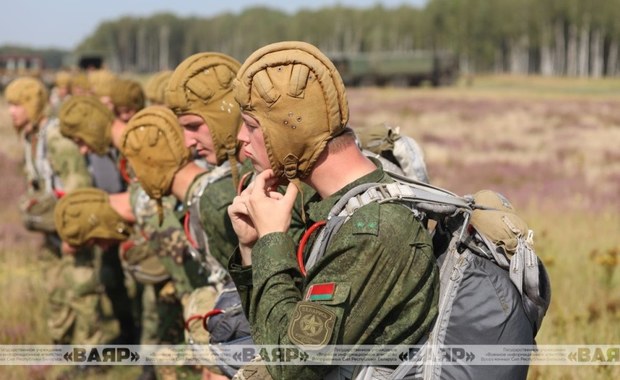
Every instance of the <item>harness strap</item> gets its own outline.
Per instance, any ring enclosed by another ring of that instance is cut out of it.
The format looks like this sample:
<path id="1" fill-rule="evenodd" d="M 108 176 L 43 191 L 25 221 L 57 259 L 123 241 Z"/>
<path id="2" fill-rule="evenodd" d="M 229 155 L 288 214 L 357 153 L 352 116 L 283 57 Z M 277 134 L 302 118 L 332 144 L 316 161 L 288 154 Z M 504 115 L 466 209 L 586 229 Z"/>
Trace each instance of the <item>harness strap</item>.
<path id="1" fill-rule="evenodd" d="M 436 187 L 415 181 L 415 183 L 394 182 L 390 183 L 369 183 L 360 185 L 350 190 L 333 206 L 328 215 L 326 225 L 316 239 L 305 265 L 305 270 L 308 270 L 318 262 L 324 254 L 331 237 L 356 210 L 372 202 L 384 203 L 393 201 L 414 203 L 421 209 L 450 214 L 460 209 L 471 210 L 470 200 L 460 197 Z"/>
<path id="2" fill-rule="evenodd" d="M 230 280 L 226 269 L 211 255 L 209 247 L 209 238 L 202 228 L 202 222 L 200 216 L 200 199 L 209 185 L 231 174 L 231 167 L 228 161 L 221 165 L 202 175 L 193 183 L 188 192 L 186 204 L 187 208 L 187 213 L 184 220 L 184 230 L 190 244 L 189 251 L 191 256 L 203 266 L 210 273 L 208 281 L 219 289 Z"/>

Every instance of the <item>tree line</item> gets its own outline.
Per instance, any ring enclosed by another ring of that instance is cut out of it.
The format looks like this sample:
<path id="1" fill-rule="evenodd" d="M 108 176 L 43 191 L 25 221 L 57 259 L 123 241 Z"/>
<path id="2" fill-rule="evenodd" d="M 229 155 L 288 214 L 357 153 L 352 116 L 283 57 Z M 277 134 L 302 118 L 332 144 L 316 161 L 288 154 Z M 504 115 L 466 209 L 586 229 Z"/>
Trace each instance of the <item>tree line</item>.
<path id="1" fill-rule="evenodd" d="M 403 5 L 396 8 L 386 8 L 380 5 L 365 9 L 336 6 L 315 10 L 302 10 L 292 14 L 265 7 L 252 7 L 236 13 L 226 13 L 207 18 L 181 17 L 168 13 L 144 17 L 127 17 L 103 23 L 76 48 L 75 55 L 98 52 L 105 56 L 107 65 L 115 71 L 150 72 L 173 68 L 189 55 L 202 51 L 220 51 L 243 61 L 257 47 L 280 40 L 303 40 L 314 44 L 327 53 L 350 53 L 405 52 L 421 50 L 448 50 L 457 54 L 462 71 L 472 73 L 485 72 L 595 77 L 618 75 L 620 71 L 619 49 L 620 39 L 620 0 L 430 0 L 422 7 Z"/>

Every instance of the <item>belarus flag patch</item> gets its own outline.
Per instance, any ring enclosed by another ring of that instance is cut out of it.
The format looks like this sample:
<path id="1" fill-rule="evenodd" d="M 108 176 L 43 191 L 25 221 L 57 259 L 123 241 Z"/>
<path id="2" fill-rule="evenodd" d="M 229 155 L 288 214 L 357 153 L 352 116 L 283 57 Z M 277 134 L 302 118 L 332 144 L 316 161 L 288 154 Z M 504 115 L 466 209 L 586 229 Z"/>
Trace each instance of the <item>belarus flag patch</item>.
<path id="1" fill-rule="evenodd" d="M 310 301 L 327 301 L 333 299 L 335 290 L 336 284 L 332 282 L 333 283 L 328 283 L 314 284 L 310 286 L 306 295 L 305 300 Z"/>

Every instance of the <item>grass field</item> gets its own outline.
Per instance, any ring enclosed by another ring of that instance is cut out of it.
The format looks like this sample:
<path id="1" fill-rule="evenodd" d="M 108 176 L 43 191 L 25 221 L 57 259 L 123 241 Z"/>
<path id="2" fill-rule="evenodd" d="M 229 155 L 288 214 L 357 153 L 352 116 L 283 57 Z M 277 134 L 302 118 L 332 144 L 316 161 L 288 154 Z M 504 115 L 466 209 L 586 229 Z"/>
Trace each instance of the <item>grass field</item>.
<path id="1" fill-rule="evenodd" d="M 451 88 L 393 89 L 362 88 L 348 90 L 352 127 L 384 122 L 401 127 L 401 131 L 416 138 L 425 151 L 431 182 L 460 194 L 472 193 L 484 187 L 499 191 L 510 199 L 535 231 L 536 250 L 546 264 L 551 277 L 553 294 L 552 303 L 537 339 L 540 345 L 620 344 L 620 300 L 618 266 L 620 251 L 620 79 L 593 80 L 517 77 L 472 77 Z M 0 344 L 44 344 L 48 341 L 41 317 L 43 303 L 37 276 L 39 270 L 36 258 L 37 237 L 22 229 L 15 203 L 24 188 L 19 171 L 20 148 L 9 123 L 5 103 L 0 103 L 0 173 L 3 183 L 0 202 L 3 206 L 0 212 L 0 289 L 4 290 L 0 302 Z M 620 379 L 620 366 L 531 366 L 529 379 Z M 49 378 L 60 370 L 45 368 L 0 367 L 0 379 Z M 137 369 L 117 368 L 112 372 L 96 378 L 108 379 L 136 378 Z"/>

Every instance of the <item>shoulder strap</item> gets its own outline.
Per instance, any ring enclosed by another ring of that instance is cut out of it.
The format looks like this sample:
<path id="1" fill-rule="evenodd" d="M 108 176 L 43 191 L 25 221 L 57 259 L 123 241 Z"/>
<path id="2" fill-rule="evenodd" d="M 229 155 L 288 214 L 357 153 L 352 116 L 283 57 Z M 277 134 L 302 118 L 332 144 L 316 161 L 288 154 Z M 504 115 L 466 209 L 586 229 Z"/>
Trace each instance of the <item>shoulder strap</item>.
<path id="1" fill-rule="evenodd" d="M 403 177 L 395 176 L 396 181 L 391 183 L 369 183 L 360 185 L 350 190 L 333 206 L 328 215 L 326 224 L 315 241 L 305 265 L 307 271 L 318 262 L 325 252 L 330 238 L 356 210 L 372 202 L 394 202 L 406 204 L 414 204 L 416 208 L 411 211 L 415 213 L 422 210 L 431 214 L 449 215 L 459 211 L 471 211 L 471 200 L 457 196 L 449 191 L 420 182 L 407 179 Z"/>
<path id="2" fill-rule="evenodd" d="M 55 186 L 55 182 L 59 180 L 54 176 L 48 157 L 48 132 L 50 128 L 58 127 L 58 123 L 56 119 L 52 119 L 41 126 L 38 132 L 38 140 L 36 148 L 35 165 L 38 176 L 40 181 L 43 181 L 45 188 L 45 192 L 51 193 Z"/>
<path id="3" fill-rule="evenodd" d="M 186 198 L 186 204 L 189 214 L 189 226 L 188 230 L 189 236 L 196 243 L 197 247 L 189 247 L 190 255 L 209 271 L 209 283 L 216 284 L 220 284 L 227 282 L 228 274 L 224 267 L 211 255 L 209 247 L 209 238 L 202 227 L 202 222 L 200 214 L 200 199 L 209 185 L 214 183 L 223 178 L 231 175 L 232 171 L 228 161 L 223 164 L 202 175 L 196 179 L 197 183 L 193 184 L 190 189 Z"/>

